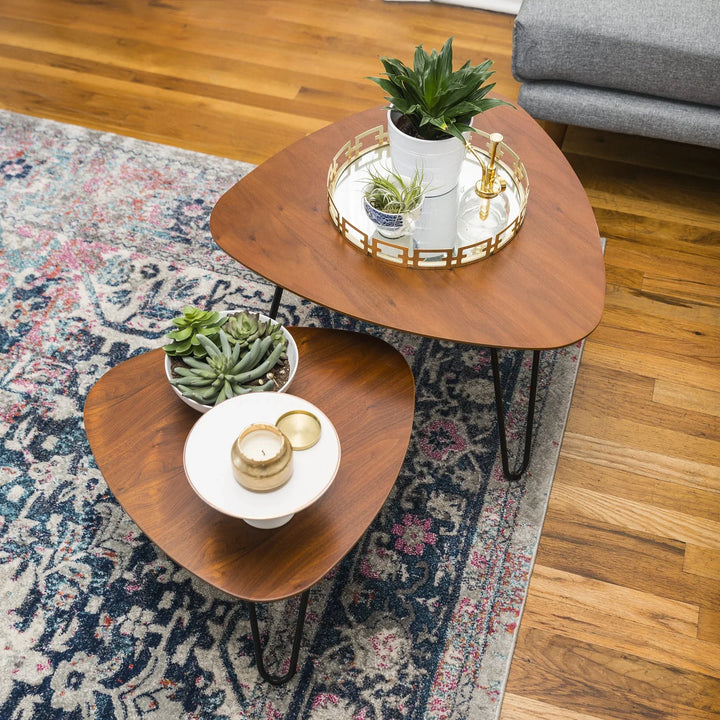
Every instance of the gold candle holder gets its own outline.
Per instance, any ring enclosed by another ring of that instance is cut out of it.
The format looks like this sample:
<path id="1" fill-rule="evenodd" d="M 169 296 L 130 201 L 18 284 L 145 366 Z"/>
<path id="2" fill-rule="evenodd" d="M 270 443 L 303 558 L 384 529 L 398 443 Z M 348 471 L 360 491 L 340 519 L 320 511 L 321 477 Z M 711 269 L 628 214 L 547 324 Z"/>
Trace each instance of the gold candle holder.
<path id="1" fill-rule="evenodd" d="M 259 423 L 248 426 L 233 442 L 231 453 L 233 476 L 238 483 L 250 491 L 267 492 L 281 488 L 292 476 L 293 468 L 293 450 L 286 436 L 274 426 Z"/>

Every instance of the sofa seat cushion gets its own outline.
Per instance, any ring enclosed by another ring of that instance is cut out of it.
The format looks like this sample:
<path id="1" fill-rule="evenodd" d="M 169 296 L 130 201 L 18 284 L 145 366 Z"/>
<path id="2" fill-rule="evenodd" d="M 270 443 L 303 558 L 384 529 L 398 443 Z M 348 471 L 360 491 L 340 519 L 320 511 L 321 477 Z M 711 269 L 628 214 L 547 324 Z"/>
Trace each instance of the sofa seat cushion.
<path id="1" fill-rule="evenodd" d="M 711 106 L 720 106 L 720 3 L 716 0 L 694 0 L 685 3 L 669 0 L 606 0 L 580 3 L 576 0 L 524 0 L 514 27 L 513 52 L 513 73 L 520 82 L 549 80 L 623 91 Z"/>
<path id="2" fill-rule="evenodd" d="M 641 135 L 714 148 L 720 148 L 720 108 L 680 101 L 667 100 L 623 91 L 602 89 L 562 82 L 532 81 L 523 84 L 519 92 L 518 103 L 534 117 L 567 125 L 575 125 L 596 128 L 620 133 Z"/>

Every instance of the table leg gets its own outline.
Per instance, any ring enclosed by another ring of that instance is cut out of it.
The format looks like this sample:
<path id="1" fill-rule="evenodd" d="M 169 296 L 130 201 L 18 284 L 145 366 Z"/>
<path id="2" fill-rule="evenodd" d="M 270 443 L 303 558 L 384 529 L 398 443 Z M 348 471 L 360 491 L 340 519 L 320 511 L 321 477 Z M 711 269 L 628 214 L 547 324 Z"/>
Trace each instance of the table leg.
<path id="1" fill-rule="evenodd" d="M 309 596 L 309 589 L 301 594 L 292 649 L 290 659 L 290 665 L 286 674 L 281 676 L 273 675 L 267 672 L 264 664 L 256 611 L 256 606 L 254 602 L 249 602 L 249 610 L 253 639 L 254 651 L 259 673 L 269 684 L 280 685 L 290 680 L 296 672 L 300 644 Z"/>
<path id="2" fill-rule="evenodd" d="M 274 294 L 269 313 L 269 317 L 272 319 L 276 319 L 279 307 L 283 292 L 283 287 L 276 285 Z"/>
<path id="3" fill-rule="evenodd" d="M 494 385 L 496 409 L 500 441 L 501 457 L 504 476 L 511 481 L 518 480 L 526 470 L 529 462 L 532 439 L 533 424 L 537 387 L 540 354 L 540 350 L 533 351 L 533 359 L 526 425 L 524 450 L 521 465 L 514 471 L 510 472 L 505 424 L 505 417 L 497 349 L 491 348 L 491 360 Z"/>

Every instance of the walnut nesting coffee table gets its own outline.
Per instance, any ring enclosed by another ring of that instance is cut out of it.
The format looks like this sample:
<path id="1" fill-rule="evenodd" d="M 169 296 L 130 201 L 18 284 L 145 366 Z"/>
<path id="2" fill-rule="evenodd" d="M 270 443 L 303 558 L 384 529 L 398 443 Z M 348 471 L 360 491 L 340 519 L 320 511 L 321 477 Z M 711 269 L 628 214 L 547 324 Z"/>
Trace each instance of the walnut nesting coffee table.
<path id="1" fill-rule="evenodd" d="M 258 529 L 237 518 L 220 513 L 203 502 L 194 492 L 184 474 L 183 451 L 186 437 L 200 415 L 183 403 L 174 393 L 165 377 L 163 349 L 157 349 L 128 360 L 105 373 L 90 391 L 84 409 L 85 430 L 97 464 L 117 500 L 145 534 L 172 559 L 198 577 L 226 593 L 249 602 L 255 654 L 259 671 L 267 681 L 277 685 L 290 679 L 295 673 L 309 590 L 348 553 L 373 520 L 389 494 L 403 462 L 410 437 L 414 412 L 414 381 L 407 362 L 396 350 L 377 338 L 348 331 L 311 328 L 289 328 L 299 348 L 299 366 L 290 391 L 321 409 L 329 418 L 338 433 L 342 453 L 339 470 L 332 484 L 319 500 L 298 513 L 287 524 L 275 529 Z M 264 668 L 255 603 L 279 600 L 299 594 L 301 598 L 289 671 L 279 678 Z"/>
<path id="2" fill-rule="evenodd" d="M 210 217 L 211 233 L 220 247 L 238 261 L 277 285 L 271 316 L 275 314 L 283 288 L 336 311 L 375 324 L 439 339 L 490 347 L 503 468 L 507 478 L 519 478 L 528 465 L 540 350 L 563 347 L 585 338 L 599 323 L 603 309 L 605 289 L 604 263 L 598 229 L 586 194 L 564 155 L 525 110 L 503 106 L 476 117 L 475 126 L 481 131 L 502 133 L 505 143 L 520 156 L 529 177 L 530 191 L 524 223 L 514 239 L 499 252 L 482 261 L 460 267 L 437 269 L 397 267 L 360 252 L 340 235 L 329 216 L 326 183 L 329 168 L 338 149 L 364 131 L 385 123 L 385 110 L 379 107 L 354 115 L 303 138 L 253 170 L 220 198 Z M 524 454 L 518 469 L 510 470 L 505 433 L 502 388 L 499 373 L 497 348 L 533 350 L 533 367 Z"/>

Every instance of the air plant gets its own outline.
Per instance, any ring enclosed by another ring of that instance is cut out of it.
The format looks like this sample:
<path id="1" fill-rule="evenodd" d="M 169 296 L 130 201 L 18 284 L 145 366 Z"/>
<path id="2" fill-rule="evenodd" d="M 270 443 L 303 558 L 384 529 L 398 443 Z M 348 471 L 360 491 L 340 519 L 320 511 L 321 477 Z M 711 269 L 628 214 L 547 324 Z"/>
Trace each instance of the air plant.
<path id="1" fill-rule="evenodd" d="M 375 209 L 388 214 L 403 214 L 411 212 L 419 207 L 423 199 L 425 190 L 422 171 L 418 170 L 412 178 L 407 179 L 395 171 L 385 169 L 383 173 L 370 168 L 368 182 L 364 190 L 364 198 Z"/>

